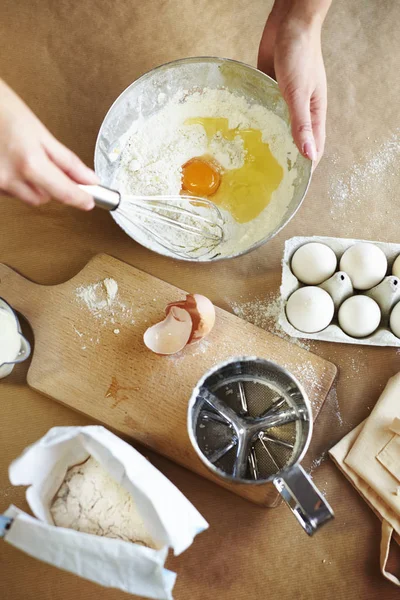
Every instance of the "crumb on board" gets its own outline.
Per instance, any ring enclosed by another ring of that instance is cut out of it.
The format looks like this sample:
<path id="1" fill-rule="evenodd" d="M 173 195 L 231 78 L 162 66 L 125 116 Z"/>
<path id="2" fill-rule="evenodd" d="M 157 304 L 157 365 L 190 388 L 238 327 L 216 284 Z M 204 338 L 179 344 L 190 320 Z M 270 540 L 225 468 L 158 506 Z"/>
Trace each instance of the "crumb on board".
<path id="1" fill-rule="evenodd" d="M 81 340 L 83 344 L 80 349 L 85 350 L 91 344 L 100 344 L 103 331 L 107 326 L 111 325 L 113 333 L 117 336 L 120 332 L 120 328 L 115 325 L 126 324 L 135 325 L 134 311 L 134 307 L 128 305 L 120 300 L 118 282 L 111 278 L 106 278 L 99 281 L 77 287 L 75 291 L 75 297 L 82 311 L 88 311 L 95 321 L 90 323 L 90 332 L 83 329 L 81 325 L 78 327 L 73 323 L 73 328 L 76 334 Z M 86 316 L 83 322 L 86 323 Z M 139 309 L 135 309 L 137 313 Z"/>

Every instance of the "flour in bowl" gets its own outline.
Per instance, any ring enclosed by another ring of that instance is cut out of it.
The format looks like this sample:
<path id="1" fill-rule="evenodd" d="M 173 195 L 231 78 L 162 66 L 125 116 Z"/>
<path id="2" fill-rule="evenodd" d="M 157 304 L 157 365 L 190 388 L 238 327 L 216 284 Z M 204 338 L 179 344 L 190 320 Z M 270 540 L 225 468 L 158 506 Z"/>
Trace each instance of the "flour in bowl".
<path id="1" fill-rule="evenodd" d="M 246 98 L 237 96 L 226 89 L 206 89 L 192 93 L 184 92 L 177 95 L 157 113 L 147 119 L 139 119 L 132 124 L 128 141 L 121 155 L 120 164 L 113 183 L 123 194 L 142 195 L 162 194 L 179 195 L 182 187 L 182 166 L 195 157 L 209 156 L 219 164 L 225 173 L 243 167 L 246 157 L 246 150 L 240 133 L 245 130 L 255 130 L 260 132 L 262 142 L 268 145 L 272 155 L 283 173 L 282 179 L 272 195 L 269 203 L 257 217 L 247 222 L 238 222 L 228 210 L 222 210 L 225 221 L 225 240 L 218 250 L 222 256 L 236 255 L 250 248 L 280 226 L 293 196 L 297 170 L 293 166 L 299 154 L 286 122 L 266 107 L 249 103 Z M 190 122 L 202 119 L 227 119 L 230 131 L 237 129 L 238 134 L 228 139 L 217 129 L 210 139 L 202 123 Z M 140 229 L 133 227 L 131 234 L 143 245 L 166 254 L 166 250 L 161 248 Z M 173 241 L 179 243 L 181 232 L 170 229 L 169 234 L 177 237 Z M 118 212 L 114 216 L 118 223 Z"/>

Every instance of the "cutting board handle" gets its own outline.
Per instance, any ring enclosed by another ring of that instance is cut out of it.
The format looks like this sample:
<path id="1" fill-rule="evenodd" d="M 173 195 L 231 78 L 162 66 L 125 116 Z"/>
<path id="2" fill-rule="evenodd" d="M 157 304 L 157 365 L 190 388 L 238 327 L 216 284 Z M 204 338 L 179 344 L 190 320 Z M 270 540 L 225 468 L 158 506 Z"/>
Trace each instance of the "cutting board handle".
<path id="1" fill-rule="evenodd" d="M 37 310 L 40 306 L 42 295 L 46 290 L 46 286 L 42 286 L 34 283 L 25 278 L 12 269 L 5 265 L 0 263 L 0 298 L 3 298 L 14 309 L 19 312 L 29 321 L 33 319 Z"/>

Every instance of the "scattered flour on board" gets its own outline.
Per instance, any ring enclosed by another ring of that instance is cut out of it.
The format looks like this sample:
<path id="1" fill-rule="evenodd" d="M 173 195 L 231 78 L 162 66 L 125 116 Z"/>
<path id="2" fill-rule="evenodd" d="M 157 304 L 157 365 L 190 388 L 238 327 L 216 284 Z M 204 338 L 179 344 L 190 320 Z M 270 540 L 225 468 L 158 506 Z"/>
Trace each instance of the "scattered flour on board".
<path id="1" fill-rule="evenodd" d="M 113 279 L 108 278 L 90 285 L 77 288 L 76 295 L 87 307 L 93 315 L 97 318 L 101 316 L 101 312 L 108 307 L 112 307 L 113 304 L 118 292 L 118 283 Z"/>
<path id="2" fill-rule="evenodd" d="M 193 343 L 186 346 L 180 352 L 173 355 L 166 356 L 165 358 L 170 361 L 175 363 L 180 361 L 188 356 L 194 357 L 202 355 L 212 350 L 211 342 L 207 339 L 203 339 L 198 342 Z"/>
<path id="3" fill-rule="evenodd" d="M 399 130 L 396 130 L 391 136 L 376 149 L 367 156 L 364 164 L 354 164 L 344 173 L 342 177 L 338 177 L 337 168 L 330 184 L 329 195 L 332 202 L 331 213 L 336 214 L 349 206 L 354 207 L 358 210 L 360 203 L 371 193 L 371 189 L 378 181 L 380 186 L 385 185 L 390 181 L 389 175 L 397 172 L 400 155 L 400 143 Z M 337 160 L 334 156 L 333 163 L 337 164 Z M 341 211 L 339 216 L 344 217 Z"/>
<path id="4" fill-rule="evenodd" d="M 342 427 L 346 424 L 341 414 L 338 398 L 336 386 L 334 383 L 327 397 L 325 404 L 326 408 L 331 416 L 337 421 L 340 427 Z"/>
<path id="5" fill-rule="evenodd" d="M 271 333 L 295 344 L 305 350 L 310 350 L 312 346 L 312 342 L 308 341 L 300 341 L 299 339 L 288 336 L 281 328 L 278 321 L 282 305 L 282 300 L 279 292 L 269 294 L 263 299 L 256 299 L 251 301 L 230 303 L 232 309 L 236 316 L 270 332 Z"/>
<path id="6" fill-rule="evenodd" d="M 113 278 L 105 278 L 104 280 L 78 287 L 75 291 L 75 295 L 82 309 L 89 311 L 91 315 L 98 322 L 97 336 L 88 338 L 88 334 L 79 330 L 74 324 L 73 327 L 76 334 L 81 338 L 83 343 L 81 349 L 86 350 L 88 343 L 96 344 L 100 343 L 101 328 L 111 324 L 115 326 L 125 322 L 134 323 L 133 313 L 132 308 L 120 301 L 118 293 L 118 284 Z M 113 331 L 117 336 L 120 332 L 120 329 L 113 327 Z"/>
<path id="7" fill-rule="evenodd" d="M 320 408 L 320 401 L 318 400 L 319 392 L 321 392 L 321 380 L 315 370 L 313 363 L 310 361 L 306 361 L 304 362 L 300 362 L 294 366 L 290 365 L 283 364 L 283 366 L 304 384 L 305 381 L 317 397 L 313 399 L 310 399 L 311 405 L 314 410 Z"/>

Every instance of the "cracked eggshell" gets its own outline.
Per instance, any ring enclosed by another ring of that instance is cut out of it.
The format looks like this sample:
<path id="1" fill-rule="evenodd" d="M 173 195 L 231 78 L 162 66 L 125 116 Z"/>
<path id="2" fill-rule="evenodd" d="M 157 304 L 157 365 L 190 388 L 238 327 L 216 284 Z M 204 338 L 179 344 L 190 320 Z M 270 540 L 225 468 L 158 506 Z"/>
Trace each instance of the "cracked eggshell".
<path id="1" fill-rule="evenodd" d="M 301 282 L 308 285 L 316 285 L 320 284 L 333 275 L 337 266 L 337 259 L 335 254 L 329 246 L 318 242 L 312 242 L 304 245 L 297 249 L 292 258 L 291 265 L 292 272 L 297 278 Z"/>
<path id="2" fill-rule="evenodd" d="M 367 290 L 379 284 L 385 276 L 387 271 L 387 260 L 385 254 L 379 247 L 372 243 L 366 242 L 359 242 L 347 249 L 344 253 L 340 261 L 340 270 L 344 271 L 349 275 L 354 287 L 359 290 Z"/>
<path id="3" fill-rule="evenodd" d="M 379 306 L 376 301 L 369 297 L 364 295 L 358 295 L 348 298 L 341 306 L 338 315 L 339 324 L 343 331 L 351 337 L 358 338 L 362 338 L 371 335 L 379 326 L 381 319 L 381 312 Z"/>
<path id="4" fill-rule="evenodd" d="M 328 292 L 332 298 L 336 311 L 344 301 L 351 296 L 354 292 L 350 277 L 344 271 L 339 271 L 318 287 Z"/>
<path id="5" fill-rule="evenodd" d="M 185 300 L 171 303 L 167 306 L 166 313 L 168 315 L 170 310 L 174 307 L 178 307 L 187 311 L 190 315 L 193 323 L 192 330 L 188 343 L 193 343 L 199 341 L 211 331 L 215 323 L 215 318 L 216 318 L 214 305 L 212 303 L 207 297 L 199 294 L 188 294 Z"/>
<path id="6" fill-rule="evenodd" d="M 162 321 L 148 328 L 144 334 L 144 342 L 147 347 L 156 354 L 165 355 L 169 355 L 174 354 L 182 350 L 188 342 L 192 332 L 193 325 L 191 315 L 185 310 L 178 307 L 171 307 L 165 319 Z"/>
<path id="7" fill-rule="evenodd" d="M 315 333 L 324 329 L 331 323 L 334 313 L 334 304 L 330 295 L 324 290 L 318 287 L 312 286 L 301 288 L 294 292 L 289 298 L 286 305 L 286 313 L 288 321 L 298 330 L 304 333 Z"/>

